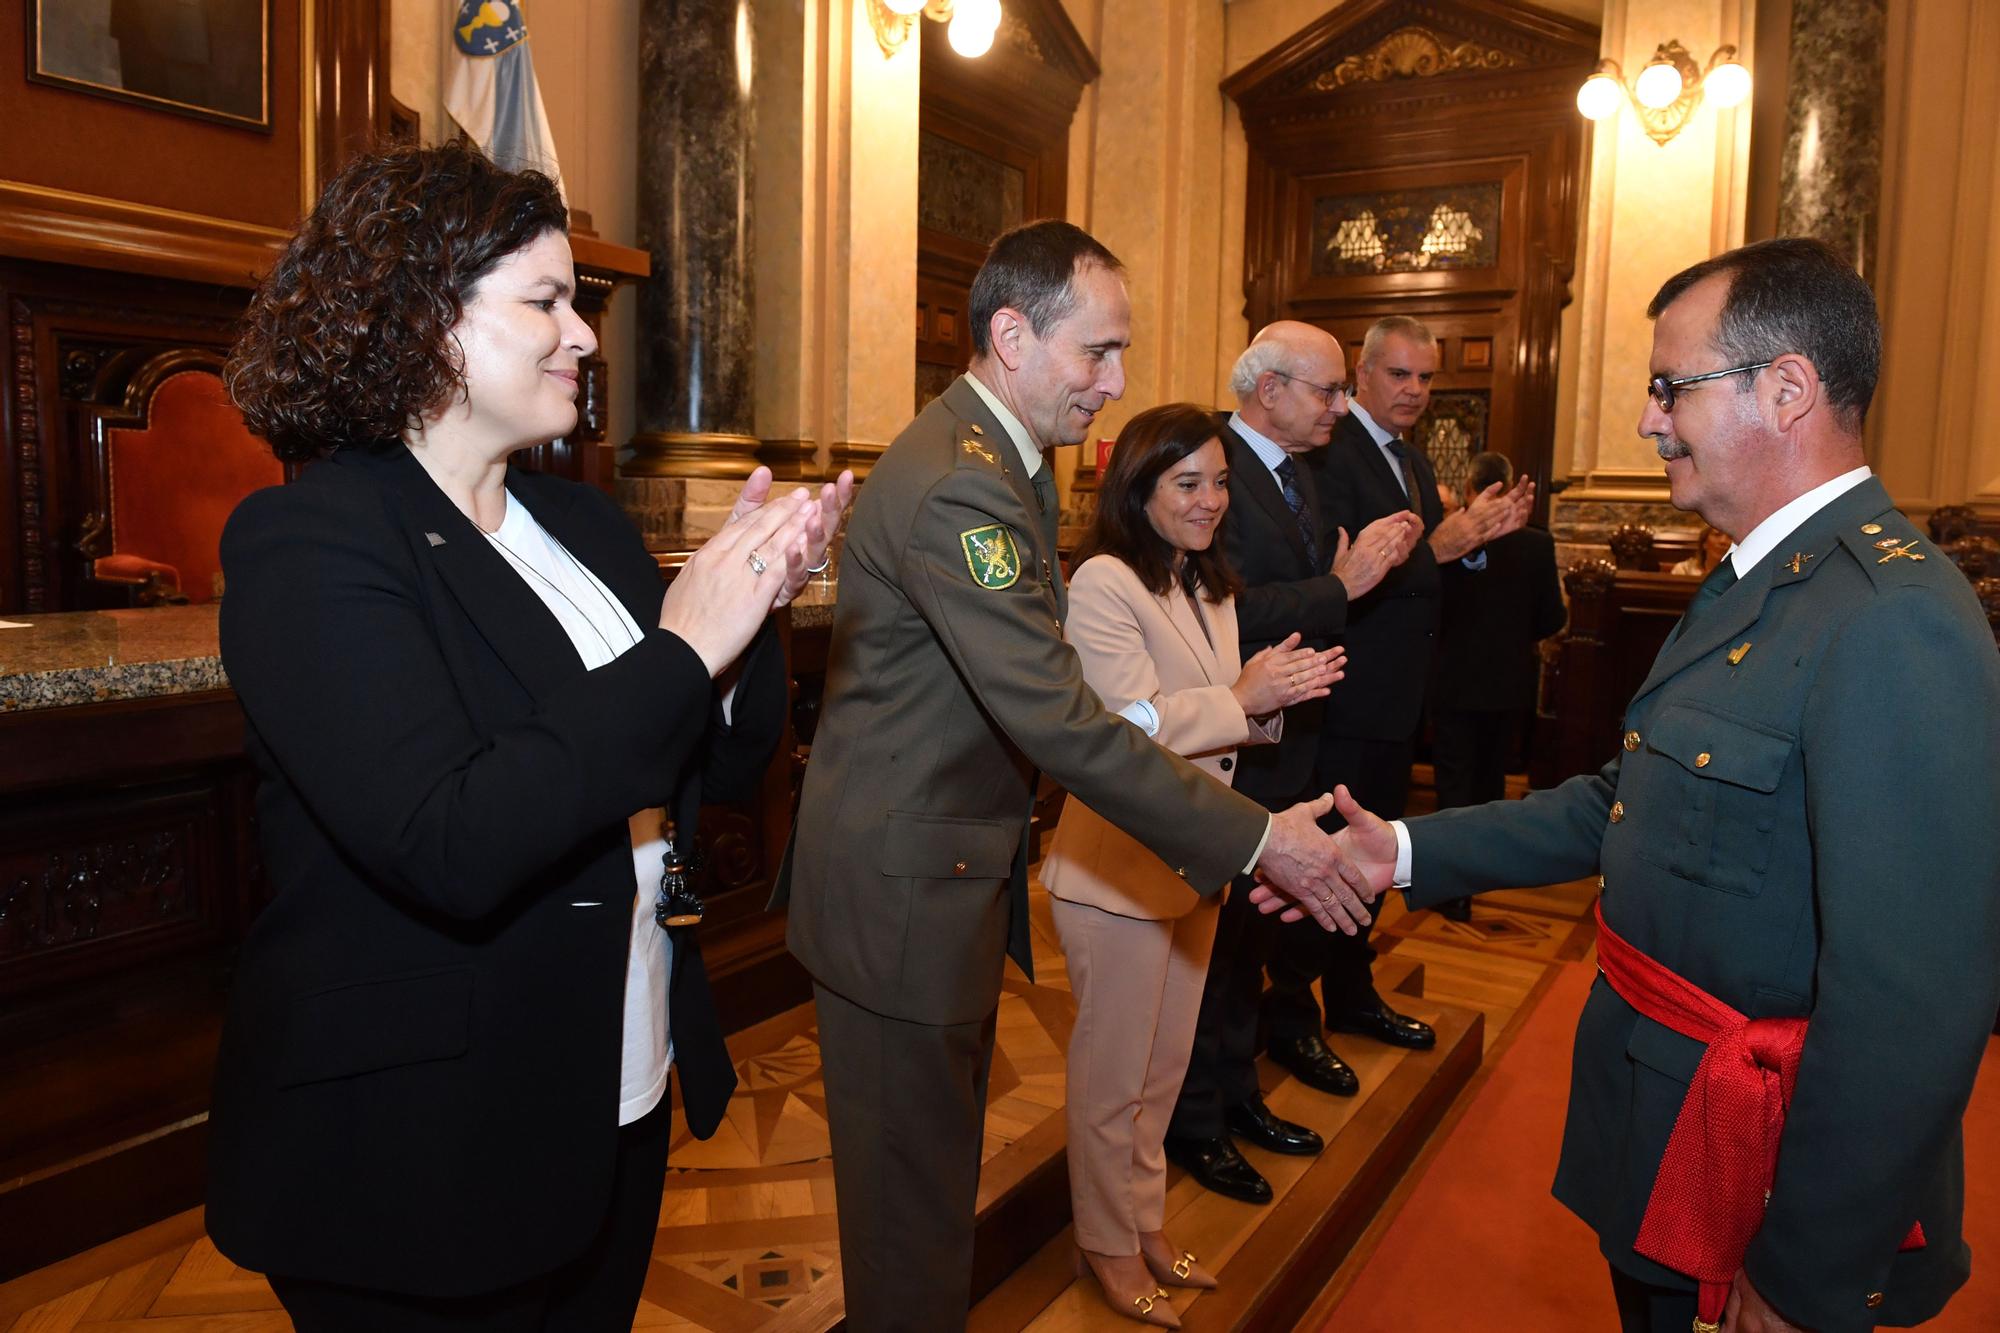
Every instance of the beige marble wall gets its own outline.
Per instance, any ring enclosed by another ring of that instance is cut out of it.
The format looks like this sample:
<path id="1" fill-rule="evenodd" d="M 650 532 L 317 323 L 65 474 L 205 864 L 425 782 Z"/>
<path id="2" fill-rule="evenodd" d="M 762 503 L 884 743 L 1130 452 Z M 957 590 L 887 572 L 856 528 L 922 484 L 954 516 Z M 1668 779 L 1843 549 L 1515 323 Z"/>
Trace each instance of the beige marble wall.
<path id="1" fill-rule="evenodd" d="M 2000 416 L 1991 409 L 1992 381 L 2000 356 L 2000 138 L 1993 130 L 2000 122 L 2000 3 L 1942 4 L 1928 0 L 1889 0 L 1882 228 L 1878 254 L 1878 294 L 1884 314 L 1884 370 L 1869 420 L 1870 457 L 1900 507 L 1917 514 L 1943 503 L 1970 502 L 1990 516 L 2000 516 Z"/>
<path id="2" fill-rule="evenodd" d="M 1565 398 L 1572 410 L 1560 411 L 1556 457 L 1582 485 L 1564 499 L 1664 498 L 1664 473 L 1650 443 L 1635 433 L 1651 351 L 1651 325 L 1643 311 L 1660 284 L 1677 270 L 1742 242 L 1748 183 L 1749 113 L 1744 109 L 1722 110 L 1703 104 L 1678 136 L 1662 146 L 1648 138 L 1628 104 L 1617 118 L 1593 126 L 1589 190 L 1575 316 L 1566 323 L 1562 359 Z M 1755 72 L 1753 16 L 1746 0 L 1607 0 L 1602 13 L 1603 51 L 1634 78 L 1662 41 L 1679 40 L 1699 66 L 1719 44 L 1734 43 Z"/>

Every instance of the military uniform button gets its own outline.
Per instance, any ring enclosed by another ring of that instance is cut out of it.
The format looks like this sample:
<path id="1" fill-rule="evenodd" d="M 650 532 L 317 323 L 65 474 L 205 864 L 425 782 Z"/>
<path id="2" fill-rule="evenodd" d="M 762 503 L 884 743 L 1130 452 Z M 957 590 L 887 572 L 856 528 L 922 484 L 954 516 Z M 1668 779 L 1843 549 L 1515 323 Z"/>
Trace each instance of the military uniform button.
<path id="1" fill-rule="evenodd" d="M 966 862 L 960 861 L 954 864 L 953 870 L 955 875 L 962 875 L 967 872 L 968 866 Z"/>
<path id="2" fill-rule="evenodd" d="M 1879 523 L 1870 522 L 1861 526 L 1860 531 L 1867 535 L 1875 535 L 1880 533 L 1884 530 Z"/>
<path id="3" fill-rule="evenodd" d="M 1866 1307 L 1872 1309 L 1879 1308 L 1884 1302 L 1884 1292 L 1870 1292 L 1865 1298 L 1864 1303 Z"/>
<path id="4" fill-rule="evenodd" d="M 1625 808 L 1621 801 L 1615 801 L 1609 810 L 1609 819 L 1612 824 L 1621 823 L 1625 816 Z"/>
<path id="5" fill-rule="evenodd" d="M 1635 730 L 1629 730 L 1623 735 L 1623 749 L 1628 752 L 1635 752 L 1639 747 L 1642 741 L 1641 734 Z"/>
<path id="6" fill-rule="evenodd" d="M 1698 768 L 1705 768 L 1711 763 L 1712 757 L 1710 753 L 1706 752 L 1701 752 L 1696 756 L 1695 765 Z"/>

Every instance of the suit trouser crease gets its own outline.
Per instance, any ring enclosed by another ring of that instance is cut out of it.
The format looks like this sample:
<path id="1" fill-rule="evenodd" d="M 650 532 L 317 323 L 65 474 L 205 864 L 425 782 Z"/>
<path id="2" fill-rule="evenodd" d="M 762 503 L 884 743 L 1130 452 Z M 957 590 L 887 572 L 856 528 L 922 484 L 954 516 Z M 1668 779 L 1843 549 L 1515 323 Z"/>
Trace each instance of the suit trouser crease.
<path id="1" fill-rule="evenodd" d="M 846 1316 L 849 1328 L 919 1333 L 962 1327 L 969 1307 L 973 1240 L 987 1090 L 998 1008 L 977 1022 L 938 1025 L 906 1021 L 875 1013 L 816 983 L 814 989 L 831 1137 Z"/>
<path id="2" fill-rule="evenodd" d="M 1166 1165 L 1162 1143 L 1186 1070 L 1220 909 L 1210 901 L 1173 920 L 1138 919 L 1055 898 L 1052 904 L 1079 1013 L 1069 1046 L 1066 1109 L 1073 1216 L 1077 1241 L 1085 1250 L 1108 1255 L 1137 1255 L 1140 1234 L 1162 1231 L 1165 1223 Z"/>

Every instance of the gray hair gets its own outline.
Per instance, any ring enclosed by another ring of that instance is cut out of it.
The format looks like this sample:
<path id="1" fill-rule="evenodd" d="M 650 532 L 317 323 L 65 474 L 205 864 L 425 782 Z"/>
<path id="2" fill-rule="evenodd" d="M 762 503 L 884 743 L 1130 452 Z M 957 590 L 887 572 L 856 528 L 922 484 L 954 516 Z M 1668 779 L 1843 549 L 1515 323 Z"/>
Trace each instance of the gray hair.
<path id="1" fill-rule="evenodd" d="M 1239 356 L 1231 372 L 1229 388 L 1239 399 L 1250 397 L 1263 373 L 1270 372 L 1290 376 L 1290 363 L 1284 345 L 1275 339 L 1267 341 L 1254 342 Z"/>
<path id="2" fill-rule="evenodd" d="M 1438 345 L 1435 335 L 1420 321 L 1407 316 L 1396 315 L 1382 318 L 1370 326 L 1364 336 L 1361 360 L 1371 362 L 1381 353 L 1384 342 L 1391 336 L 1403 337 L 1421 347 L 1434 348 Z"/>

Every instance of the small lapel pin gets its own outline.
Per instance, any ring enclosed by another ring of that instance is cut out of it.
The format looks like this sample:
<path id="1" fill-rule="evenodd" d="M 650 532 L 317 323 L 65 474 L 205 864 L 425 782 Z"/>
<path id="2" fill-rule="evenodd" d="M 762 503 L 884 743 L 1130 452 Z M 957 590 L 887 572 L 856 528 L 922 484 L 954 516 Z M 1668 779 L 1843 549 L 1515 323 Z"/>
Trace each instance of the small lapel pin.
<path id="1" fill-rule="evenodd" d="M 1815 558 L 1814 554 L 1795 552 L 1786 563 L 1794 575 L 1801 573 L 1805 563 Z"/>
<path id="2" fill-rule="evenodd" d="M 1751 649 L 1753 645 L 1751 641 L 1747 641 L 1729 651 L 1727 658 L 1730 665 L 1734 666 L 1739 664 Z"/>
<path id="3" fill-rule="evenodd" d="M 1886 552 L 1876 563 L 1885 564 L 1899 558 L 1905 558 L 1915 561 L 1922 562 L 1927 558 L 1915 549 L 1918 539 L 1913 538 L 1899 544 L 1896 539 L 1886 538 L 1875 543 L 1876 548 Z"/>
<path id="4" fill-rule="evenodd" d="M 446 541 L 441 535 L 434 531 L 425 531 L 425 535 L 430 546 L 435 547 L 439 547 L 445 545 Z"/>

